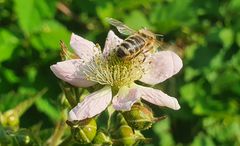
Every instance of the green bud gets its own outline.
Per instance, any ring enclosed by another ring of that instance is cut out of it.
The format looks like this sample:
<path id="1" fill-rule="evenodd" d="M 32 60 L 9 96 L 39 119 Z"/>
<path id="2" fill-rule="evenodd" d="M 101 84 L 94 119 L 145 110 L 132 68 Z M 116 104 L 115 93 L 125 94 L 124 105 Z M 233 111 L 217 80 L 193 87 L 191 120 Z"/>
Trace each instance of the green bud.
<path id="1" fill-rule="evenodd" d="M 91 118 L 93 119 L 88 119 L 80 121 L 73 122 L 67 121 L 67 124 L 72 127 L 71 128 L 72 134 L 75 140 L 81 144 L 86 144 L 91 143 L 91 142 L 94 138 L 96 134 L 97 129 L 97 125 L 95 119 Z"/>
<path id="2" fill-rule="evenodd" d="M 19 117 L 18 113 L 14 110 L 10 110 L 6 111 L 3 115 L 1 115 L 0 119 L 3 126 L 6 127 L 6 126 L 10 127 L 14 129 L 17 129 L 19 126 Z"/>
<path id="3" fill-rule="evenodd" d="M 154 121 L 154 119 L 152 111 L 148 108 L 144 106 L 138 104 L 134 104 L 131 109 L 130 111 L 126 111 L 122 113 L 129 126 L 130 126 L 134 129 L 139 130 L 144 130 L 149 129 Z"/>
<path id="4" fill-rule="evenodd" d="M 112 144 L 110 137 L 106 136 L 106 134 L 100 131 L 98 131 L 93 141 L 93 144 L 110 145 Z"/>
<path id="5" fill-rule="evenodd" d="M 127 124 L 125 125 L 120 126 L 118 130 L 112 135 L 113 139 L 112 138 L 113 144 L 115 146 L 134 146 L 132 145 L 136 146 L 140 144 L 141 143 L 148 143 L 149 141 L 149 139 L 144 137 L 140 132 L 141 131 L 133 131 L 133 129 L 129 126 Z"/>
<path id="6" fill-rule="evenodd" d="M 131 146 L 136 143 L 136 138 L 134 134 L 134 132 L 131 127 L 130 127 L 127 125 L 123 125 L 119 127 L 119 128 L 113 136 L 114 140 L 113 143 L 114 141 L 114 145 L 119 146 Z"/>

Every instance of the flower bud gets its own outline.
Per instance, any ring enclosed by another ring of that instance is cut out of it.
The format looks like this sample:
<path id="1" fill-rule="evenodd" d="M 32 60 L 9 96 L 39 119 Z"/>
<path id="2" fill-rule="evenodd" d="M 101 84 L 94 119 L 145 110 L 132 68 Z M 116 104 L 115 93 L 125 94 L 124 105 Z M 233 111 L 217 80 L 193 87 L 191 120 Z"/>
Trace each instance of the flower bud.
<path id="1" fill-rule="evenodd" d="M 127 124 L 125 125 L 121 125 L 114 135 L 113 134 L 114 142 L 113 140 L 114 145 L 124 146 L 127 145 L 125 146 L 130 146 L 136 143 L 136 138 L 134 134 L 134 132 L 131 127 L 130 128 Z"/>
<path id="2" fill-rule="evenodd" d="M 91 143 L 91 142 L 94 138 L 96 134 L 97 126 L 95 119 L 91 118 L 93 119 L 88 119 L 80 121 L 73 122 L 67 121 L 67 124 L 72 127 L 71 128 L 72 134 L 75 140 L 81 144 L 86 144 Z"/>
<path id="3" fill-rule="evenodd" d="M 113 144 L 115 146 L 126 146 L 139 145 L 141 143 L 149 143 L 149 141 L 150 139 L 144 137 L 140 132 L 141 131 L 134 131 L 131 127 L 126 124 L 121 126 L 120 126 L 118 130 L 112 135 L 113 139 L 112 138 Z"/>
<path id="4" fill-rule="evenodd" d="M 107 135 L 102 132 L 102 131 L 98 131 L 93 141 L 93 144 L 106 145 L 111 145 L 112 143 L 110 137 L 106 136 Z"/>
<path id="5" fill-rule="evenodd" d="M 139 130 L 144 130 L 149 129 L 154 121 L 154 119 L 152 111 L 148 108 L 144 106 L 138 104 L 134 104 L 131 109 L 130 111 L 126 111 L 122 113 L 129 126 L 130 126 L 134 129 Z"/>
<path id="6" fill-rule="evenodd" d="M 8 126 L 14 129 L 18 129 L 19 125 L 19 117 L 18 113 L 14 110 L 9 110 L 4 113 L 5 114 L 0 115 L 0 120 L 3 126 Z"/>

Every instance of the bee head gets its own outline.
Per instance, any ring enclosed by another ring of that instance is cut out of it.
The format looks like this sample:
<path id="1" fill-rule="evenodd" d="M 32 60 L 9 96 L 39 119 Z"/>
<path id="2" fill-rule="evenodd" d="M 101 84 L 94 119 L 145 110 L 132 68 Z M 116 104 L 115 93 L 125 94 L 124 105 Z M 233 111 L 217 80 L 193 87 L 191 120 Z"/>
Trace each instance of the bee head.
<path id="1" fill-rule="evenodd" d="M 145 28 L 139 30 L 139 33 L 143 36 L 150 39 L 156 39 L 156 33 L 155 35 L 152 31 L 148 30 L 145 26 Z"/>

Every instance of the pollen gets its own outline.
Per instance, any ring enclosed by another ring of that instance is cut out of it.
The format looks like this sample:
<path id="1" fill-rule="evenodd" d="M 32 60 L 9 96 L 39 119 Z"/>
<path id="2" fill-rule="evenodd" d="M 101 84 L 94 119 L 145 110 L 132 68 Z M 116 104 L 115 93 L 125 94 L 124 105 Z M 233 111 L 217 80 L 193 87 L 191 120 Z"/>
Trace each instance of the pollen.
<path id="1" fill-rule="evenodd" d="M 96 56 L 88 63 L 87 64 L 84 72 L 88 80 L 90 80 L 98 83 L 104 85 L 109 85 L 115 88 L 120 88 L 120 87 L 129 85 L 135 81 L 140 79 L 142 76 L 144 72 L 143 61 L 143 56 L 139 56 L 130 60 L 122 60 L 117 57 L 117 56 L 106 58 L 100 54 Z"/>

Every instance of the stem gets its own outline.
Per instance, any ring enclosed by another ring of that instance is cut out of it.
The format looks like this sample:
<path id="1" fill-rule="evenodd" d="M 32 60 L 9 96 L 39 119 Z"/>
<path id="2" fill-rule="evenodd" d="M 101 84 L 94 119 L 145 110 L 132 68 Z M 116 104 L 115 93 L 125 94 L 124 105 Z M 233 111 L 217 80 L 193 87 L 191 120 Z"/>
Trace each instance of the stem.
<path id="1" fill-rule="evenodd" d="M 74 87 L 75 98 L 77 101 L 78 103 L 81 95 L 81 91 L 80 93 L 79 88 Z M 82 88 L 81 90 L 83 90 Z"/>
<path id="2" fill-rule="evenodd" d="M 66 126 L 66 122 L 65 124 L 66 119 L 65 110 L 63 110 L 62 113 L 62 118 L 57 124 L 55 128 L 55 130 L 53 134 L 47 141 L 46 146 L 58 146 L 61 141 L 61 139 L 64 133 Z"/>
<path id="3" fill-rule="evenodd" d="M 113 107 L 110 105 L 107 109 L 108 113 L 108 117 L 107 126 L 108 131 L 109 130 L 111 122 L 111 117 L 114 111 Z"/>
<path id="4" fill-rule="evenodd" d="M 75 94 L 72 90 L 73 87 L 71 87 L 67 85 L 65 84 L 67 83 L 61 82 L 60 85 L 61 88 L 64 93 L 66 98 L 71 106 L 71 107 L 75 107 L 77 105 L 77 101 L 74 94 Z"/>
<path id="5" fill-rule="evenodd" d="M 63 140 L 61 144 L 58 145 L 61 146 L 67 146 L 71 144 L 72 136 L 71 136 L 67 137 L 67 138 Z"/>
<path id="6" fill-rule="evenodd" d="M 77 104 L 77 102 L 75 98 L 74 97 L 74 96 L 71 91 L 71 88 L 65 88 L 64 90 L 65 94 L 65 98 L 66 97 L 68 101 L 71 106 L 71 107 L 75 107 Z"/>
<path id="7" fill-rule="evenodd" d="M 60 121 L 56 126 L 54 133 L 50 138 L 47 143 L 48 146 L 56 146 L 60 143 L 62 135 L 64 134 L 65 126 L 66 128 L 65 121 Z"/>

